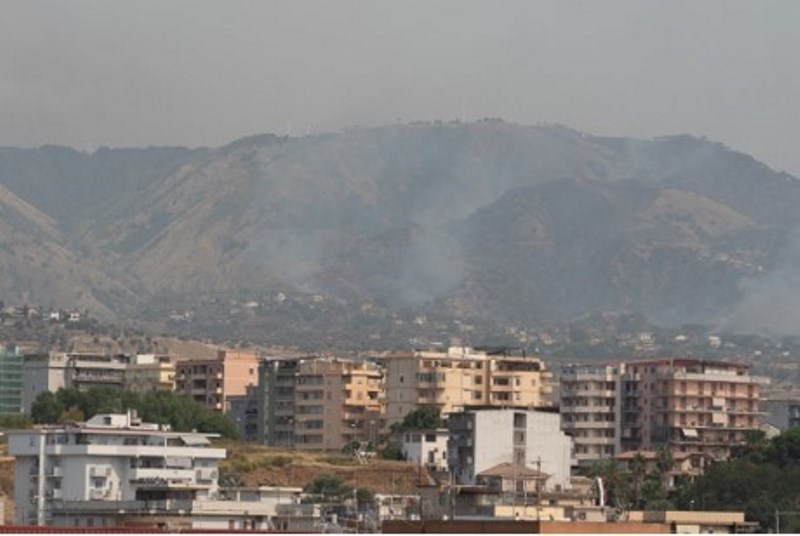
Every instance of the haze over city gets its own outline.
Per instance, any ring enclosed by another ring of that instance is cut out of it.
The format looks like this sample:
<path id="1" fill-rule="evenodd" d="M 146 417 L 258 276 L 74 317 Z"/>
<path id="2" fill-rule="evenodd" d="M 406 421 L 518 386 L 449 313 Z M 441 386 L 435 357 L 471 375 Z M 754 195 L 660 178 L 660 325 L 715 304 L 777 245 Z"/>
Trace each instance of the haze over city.
<path id="1" fill-rule="evenodd" d="M 59 143 L 90 152 L 100 146 L 219 146 L 245 135 L 266 132 L 295 135 L 420 120 L 496 117 L 523 124 L 558 123 L 593 134 L 644 138 L 683 133 L 704 136 L 754 156 L 776 169 L 800 175 L 800 156 L 793 146 L 799 137 L 800 47 L 796 47 L 796 24 L 800 17 L 800 3 L 788 1 L 745 2 L 741 1 L 586 1 L 488 2 L 484 1 L 334 2 L 90 1 L 18 1 L 3 2 L 0 20 L 0 145 L 24 148 Z"/>

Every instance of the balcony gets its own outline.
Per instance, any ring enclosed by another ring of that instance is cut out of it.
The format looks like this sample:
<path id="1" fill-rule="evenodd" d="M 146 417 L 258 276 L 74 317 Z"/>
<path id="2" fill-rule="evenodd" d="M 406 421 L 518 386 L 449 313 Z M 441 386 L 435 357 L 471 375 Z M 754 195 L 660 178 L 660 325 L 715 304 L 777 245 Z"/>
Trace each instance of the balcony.
<path id="1" fill-rule="evenodd" d="M 562 428 L 566 430 L 575 429 L 613 429 L 616 427 L 616 423 L 612 421 L 578 421 L 574 422 L 569 422 L 563 423 Z"/>
<path id="2" fill-rule="evenodd" d="M 195 471 L 191 469 L 148 468 L 134 468 L 129 471 L 129 479 L 134 482 L 139 481 L 161 480 L 166 481 L 192 481 L 195 475 Z"/>
<path id="3" fill-rule="evenodd" d="M 605 414 L 614 413 L 614 408 L 606 406 L 580 406 L 572 405 L 570 406 L 561 406 L 562 413 L 569 413 L 592 414 L 590 413 Z"/>

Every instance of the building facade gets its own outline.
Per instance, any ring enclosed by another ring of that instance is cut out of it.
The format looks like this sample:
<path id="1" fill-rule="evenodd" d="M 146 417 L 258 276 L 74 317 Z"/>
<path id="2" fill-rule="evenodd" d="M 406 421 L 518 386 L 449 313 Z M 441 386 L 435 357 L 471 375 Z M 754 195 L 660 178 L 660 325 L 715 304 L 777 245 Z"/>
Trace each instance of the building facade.
<path id="1" fill-rule="evenodd" d="M 376 442 L 385 422 L 383 407 L 383 373 L 376 364 L 365 361 L 353 361 L 334 358 L 318 358 L 299 361 L 297 366 L 294 403 L 294 435 L 295 447 L 306 449 L 341 450 L 344 446 L 355 441 Z"/>
<path id="2" fill-rule="evenodd" d="M 25 355 L 22 376 L 22 404 L 25 412 L 30 413 L 33 402 L 40 393 L 47 391 L 54 392 L 62 388 L 73 388 L 84 391 L 94 387 L 107 386 L 122 387 L 126 385 L 126 372 L 129 361 L 129 356 L 86 352 L 51 352 L 47 353 Z"/>
<path id="3" fill-rule="evenodd" d="M 447 458 L 449 432 L 445 427 L 436 429 L 428 429 L 410 430 L 403 433 L 402 451 L 406 460 L 417 465 L 426 467 L 429 472 L 447 472 L 449 468 Z"/>
<path id="4" fill-rule="evenodd" d="M 170 431 L 156 424 L 143 423 L 130 412 L 126 414 L 98 415 L 81 424 L 47 426 L 37 429 L 9 433 L 8 452 L 15 457 L 15 485 L 16 523 L 24 525 L 69 525 L 89 527 L 113 526 L 120 510 L 142 516 L 167 515 L 198 498 L 213 496 L 218 491 L 218 462 L 225 457 L 225 449 L 210 448 L 209 439 L 214 435 Z"/>
<path id="5" fill-rule="evenodd" d="M 235 425 L 239 433 L 240 439 L 247 442 L 258 442 L 258 397 L 257 386 L 253 385 L 247 386 L 246 394 L 242 396 L 232 396 L 228 397 L 229 403 L 229 410 L 228 415 L 230 419 Z"/>
<path id="6" fill-rule="evenodd" d="M 259 377 L 257 390 L 258 416 L 257 433 L 258 441 L 271 446 L 277 446 L 290 447 L 294 446 L 294 406 L 296 375 L 300 360 L 299 358 L 269 358 L 260 362 L 258 370 Z"/>
<path id="7" fill-rule="evenodd" d="M 675 452 L 694 452 L 708 454 L 718 459 L 728 457 L 732 446 L 745 444 L 747 432 L 759 430 L 763 413 L 760 407 L 760 388 L 769 382 L 763 378 L 751 376 L 749 365 L 692 359 L 662 359 L 627 363 L 621 371 L 620 387 L 622 403 L 621 441 L 623 450 L 652 450 L 667 445 Z"/>
<path id="8" fill-rule="evenodd" d="M 129 360 L 129 356 L 87 352 L 71 352 L 66 354 L 65 381 L 65 387 L 86 391 L 94 387 L 105 387 L 109 386 L 122 388 L 125 384 L 125 373 Z"/>
<path id="9" fill-rule="evenodd" d="M 449 414 L 448 423 L 450 439 L 448 446 L 448 463 L 456 483 L 474 486 L 480 473 L 504 464 L 531 469 L 548 475 L 545 485 L 546 490 L 561 490 L 570 488 L 570 476 L 572 441 L 560 428 L 559 413 L 530 410 L 506 409 L 482 409 Z"/>
<path id="10" fill-rule="evenodd" d="M 542 359 L 514 353 L 504 349 L 495 350 L 454 347 L 444 351 L 434 351 L 392 352 L 382 358 L 386 373 L 386 395 L 387 417 L 389 424 L 401 421 L 407 414 L 421 406 L 430 405 L 437 406 L 444 415 L 472 406 L 515 407 L 524 408 L 551 406 L 551 373 L 546 371 Z"/>
<path id="11" fill-rule="evenodd" d="M 248 385 L 257 385 L 258 379 L 258 360 L 255 353 L 224 350 L 220 350 L 215 358 L 203 359 L 196 359 L 181 361 L 176 364 L 176 391 L 186 393 L 197 402 L 205 405 L 210 409 L 217 412 L 224 413 L 229 411 L 228 396 L 245 396 Z"/>
<path id="12" fill-rule="evenodd" d="M 24 357 L 17 346 L 9 345 L 2 345 L 0 348 L 0 415 L 11 414 L 15 414 L 20 415 L 23 411 L 23 394 L 24 390 L 23 371 Z"/>
<path id="13" fill-rule="evenodd" d="M 800 393 L 786 394 L 774 395 L 764 401 L 765 421 L 771 425 L 781 430 L 800 426 Z"/>
<path id="14" fill-rule="evenodd" d="M 137 354 L 131 358 L 126 370 L 124 379 L 126 389 L 139 392 L 145 392 L 161 390 L 170 391 L 175 390 L 175 376 L 176 372 L 174 360 L 168 355 L 146 354 Z"/>
<path id="15" fill-rule="evenodd" d="M 611 458 L 621 452 L 620 433 L 621 405 L 619 385 L 619 367 L 600 365 L 569 365 L 562 368 L 560 376 L 560 409 L 562 430 L 573 438 L 574 446 L 574 458 L 577 464 L 591 463 L 598 460 Z"/>

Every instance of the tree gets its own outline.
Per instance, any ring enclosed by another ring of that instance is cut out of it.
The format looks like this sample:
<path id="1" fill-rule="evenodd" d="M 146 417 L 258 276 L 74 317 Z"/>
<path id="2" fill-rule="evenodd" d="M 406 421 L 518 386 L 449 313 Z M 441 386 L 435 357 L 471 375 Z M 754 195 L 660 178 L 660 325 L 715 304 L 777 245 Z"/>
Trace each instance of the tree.
<path id="1" fill-rule="evenodd" d="M 441 411 L 438 406 L 430 405 L 424 405 L 408 413 L 400 423 L 394 423 L 390 428 L 393 433 L 401 433 L 405 431 L 416 429 L 433 429 L 441 427 L 445 425 L 444 421 L 441 417 Z"/>
<path id="2" fill-rule="evenodd" d="M 167 391 L 155 391 L 142 394 L 131 391 L 110 387 L 99 387 L 83 392 L 73 388 L 61 389 L 56 393 L 44 392 L 37 397 L 32 406 L 32 417 L 35 423 L 54 423 L 66 420 L 81 421 L 101 413 L 123 413 L 129 409 L 136 410 L 143 421 L 161 424 L 169 424 L 175 431 L 188 431 L 195 430 L 205 433 L 217 433 L 226 438 L 237 439 L 239 435 L 235 425 L 227 416 L 215 412 L 196 402 L 186 395 Z"/>
<path id="3" fill-rule="evenodd" d="M 66 408 L 63 403 L 57 398 L 56 394 L 49 391 L 45 391 L 38 396 L 34 401 L 31 410 L 31 417 L 34 422 L 40 424 L 57 422 L 59 418 Z"/>
<path id="4" fill-rule="evenodd" d="M 335 499 L 341 499 L 353 489 L 345 485 L 341 477 L 328 473 L 321 473 L 314 478 L 304 489 L 306 493 L 320 496 L 322 500 Z"/>

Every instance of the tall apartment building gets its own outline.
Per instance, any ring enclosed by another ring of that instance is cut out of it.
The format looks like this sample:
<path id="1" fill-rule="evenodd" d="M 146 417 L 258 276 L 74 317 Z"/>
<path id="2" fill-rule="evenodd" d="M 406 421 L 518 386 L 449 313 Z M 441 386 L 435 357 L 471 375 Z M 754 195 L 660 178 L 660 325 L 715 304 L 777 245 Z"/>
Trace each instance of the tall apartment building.
<path id="1" fill-rule="evenodd" d="M 448 420 L 449 438 L 447 460 L 456 483 L 474 485 L 478 476 L 485 471 L 507 463 L 519 469 L 520 474 L 531 469 L 545 473 L 548 477 L 544 486 L 548 490 L 566 489 L 570 487 L 571 439 L 560 430 L 560 419 L 558 413 L 531 410 L 496 409 L 469 410 L 451 414 Z"/>
<path id="2" fill-rule="evenodd" d="M 168 355 L 146 354 L 137 354 L 131 358 L 124 375 L 125 388 L 133 391 L 142 392 L 161 390 L 172 391 L 175 387 L 175 378 L 176 370 L 174 360 Z"/>
<path id="3" fill-rule="evenodd" d="M 405 415 L 420 406 L 429 405 L 437 406 L 444 415 L 472 406 L 515 407 L 524 408 L 541 407 L 551 405 L 549 396 L 552 392 L 550 381 L 552 377 L 541 359 L 513 353 L 503 349 L 494 350 L 455 347 L 442 351 L 432 351 L 392 352 L 382 358 L 386 373 L 386 386 L 387 416 L 389 424 L 403 420 Z"/>
<path id="4" fill-rule="evenodd" d="M 573 438 L 574 446 L 574 459 L 579 464 L 612 458 L 621 452 L 620 433 L 620 424 L 621 412 L 619 384 L 619 367 L 600 365 L 569 365 L 562 368 L 560 375 L 560 409 L 562 430 Z"/>
<path id="5" fill-rule="evenodd" d="M 294 446 L 294 406 L 296 374 L 301 359 L 295 358 L 276 358 L 263 359 L 259 364 L 258 397 L 258 428 L 257 435 L 260 441 L 267 445 L 289 447 Z"/>
<path id="6" fill-rule="evenodd" d="M 334 358 L 319 358 L 299 361 L 297 366 L 294 399 L 294 440 L 296 448 L 311 449 L 338 450 L 353 441 L 376 441 L 385 421 L 383 409 L 383 373 L 375 363 L 363 361 L 353 361 Z"/>
<path id="7" fill-rule="evenodd" d="M 217 412 L 225 412 L 229 411 L 228 402 L 228 396 L 244 396 L 248 385 L 257 385 L 258 379 L 258 360 L 255 353 L 220 350 L 215 358 L 186 360 L 176 363 L 176 391 L 185 393 L 198 402 Z"/>
<path id="8" fill-rule="evenodd" d="M 20 414 L 23 410 L 23 355 L 16 346 L 6 346 L 0 346 L 0 415 L 5 414 Z"/>
<path id="9" fill-rule="evenodd" d="M 197 498 L 213 495 L 218 487 L 218 460 L 225 458 L 225 449 L 210 448 L 208 439 L 214 435 L 169 431 L 158 425 L 143 423 L 129 412 L 125 415 L 97 415 L 85 423 L 49 426 L 31 430 L 9 432 L 8 452 L 15 457 L 15 485 L 16 523 L 23 525 L 68 525 L 88 527 L 114 526 L 119 518 L 169 516 Z"/>
<path id="10" fill-rule="evenodd" d="M 745 442 L 746 432 L 759 429 L 762 413 L 760 409 L 760 389 L 768 380 L 750 375 L 750 365 L 708 361 L 696 359 L 661 359 L 627 363 L 622 371 L 619 385 L 621 400 L 621 441 L 623 450 L 643 449 L 650 450 L 667 444 L 676 452 L 705 453 L 721 459 L 729 456 L 731 447 Z"/>
<path id="11" fill-rule="evenodd" d="M 760 386 L 766 383 L 766 379 L 751 376 L 748 365 L 707 361 L 696 359 L 659 359 L 624 363 L 612 366 L 574 365 L 563 368 L 560 379 L 562 427 L 574 440 L 576 462 L 584 463 L 607 458 L 632 450 L 651 450 L 668 445 L 674 452 L 705 453 L 722 458 L 729 456 L 731 446 L 744 442 L 746 431 L 759 429 L 762 413 L 759 408 Z"/>

